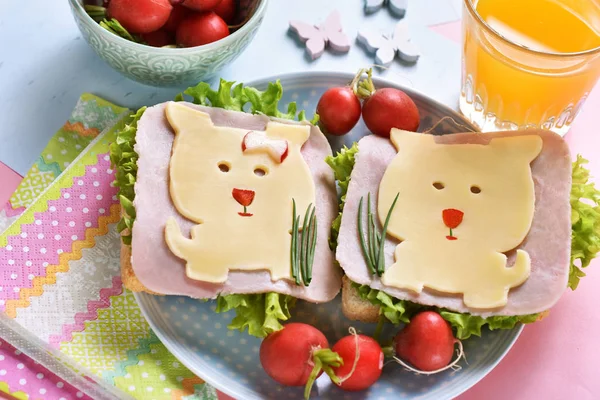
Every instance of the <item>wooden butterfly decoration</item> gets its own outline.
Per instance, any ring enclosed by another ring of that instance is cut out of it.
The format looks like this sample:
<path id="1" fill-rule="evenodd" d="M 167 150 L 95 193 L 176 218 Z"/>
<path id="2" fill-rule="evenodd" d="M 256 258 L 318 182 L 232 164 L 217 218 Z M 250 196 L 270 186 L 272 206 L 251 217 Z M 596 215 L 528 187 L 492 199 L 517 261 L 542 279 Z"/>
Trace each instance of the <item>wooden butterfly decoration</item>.
<path id="1" fill-rule="evenodd" d="M 290 30 L 297 34 L 302 41 L 306 43 L 306 50 L 310 57 L 314 60 L 322 55 L 326 46 L 337 52 L 344 53 L 348 52 L 351 45 L 350 40 L 346 34 L 342 32 L 341 19 L 338 10 L 333 10 L 321 25 L 311 25 L 300 21 L 294 20 L 289 22 Z"/>
<path id="2" fill-rule="evenodd" d="M 421 55 L 416 45 L 410 41 L 410 36 L 408 31 L 408 27 L 405 21 L 399 21 L 396 25 L 392 35 L 387 35 L 373 32 L 368 30 L 362 29 L 358 31 L 357 41 L 364 46 L 369 53 L 375 53 L 375 63 L 379 65 L 389 66 L 395 58 L 397 54 L 402 61 L 409 63 L 415 63 Z"/>
<path id="3" fill-rule="evenodd" d="M 369 14 L 377 11 L 385 5 L 387 5 L 391 13 L 400 18 L 404 17 L 406 11 L 408 0 L 365 0 L 365 12 Z"/>

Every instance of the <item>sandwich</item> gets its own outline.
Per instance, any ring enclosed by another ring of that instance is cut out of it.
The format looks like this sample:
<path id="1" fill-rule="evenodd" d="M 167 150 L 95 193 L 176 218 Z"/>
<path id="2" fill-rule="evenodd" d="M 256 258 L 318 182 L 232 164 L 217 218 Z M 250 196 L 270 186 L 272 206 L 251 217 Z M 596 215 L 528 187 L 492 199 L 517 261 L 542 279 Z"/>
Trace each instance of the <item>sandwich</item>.
<path id="1" fill-rule="evenodd" d="M 341 289 L 341 274 L 328 243 L 331 224 L 337 213 L 337 195 L 333 173 L 324 160 L 331 155 L 331 148 L 319 128 L 305 119 L 304 112 L 297 113 L 295 104 L 290 104 L 285 114 L 277 109 L 283 91 L 279 82 L 270 84 L 264 92 L 222 80 L 216 92 L 205 82 L 189 89 L 172 101 L 139 110 L 111 148 L 111 156 L 117 172 L 116 181 L 122 206 L 122 218 L 118 228 L 122 234 L 121 268 L 124 286 L 133 291 L 164 295 L 182 295 L 200 299 L 217 299 L 217 313 L 235 309 L 236 315 L 230 327 L 261 337 L 281 328 L 280 322 L 290 318 L 290 310 L 297 298 L 318 304 L 333 299 Z M 191 102 L 185 101 L 184 95 L 191 96 Z M 243 111 L 249 105 L 250 112 Z"/>
<path id="2" fill-rule="evenodd" d="M 544 317 L 567 288 L 576 289 L 585 268 L 600 250 L 600 192 L 588 181 L 589 174 L 580 155 L 572 165 L 568 145 L 559 135 L 545 130 L 534 130 L 487 133 L 466 132 L 439 136 L 392 129 L 390 139 L 369 135 L 327 160 L 334 171 L 343 194 L 340 214 L 334 222 L 332 240 L 337 244 L 336 258 L 343 270 L 342 311 L 349 319 L 370 322 L 408 323 L 413 315 L 422 310 L 436 310 L 453 326 L 457 338 L 465 339 L 473 335 L 480 336 L 482 327 L 492 329 L 510 329 L 519 323 L 532 323 Z"/>

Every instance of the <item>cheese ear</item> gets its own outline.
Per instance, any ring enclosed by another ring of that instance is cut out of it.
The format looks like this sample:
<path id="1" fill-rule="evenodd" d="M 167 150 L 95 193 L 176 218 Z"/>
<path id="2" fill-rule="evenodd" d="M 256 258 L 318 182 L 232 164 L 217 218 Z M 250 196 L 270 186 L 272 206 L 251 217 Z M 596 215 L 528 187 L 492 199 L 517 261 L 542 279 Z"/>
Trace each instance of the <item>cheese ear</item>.
<path id="1" fill-rule="evenodd" d="M 396 128 L 392 128 L 390 134 L 390 138 L 395 147 L 399 152 L 405 144 L 412 143 L 419 141 L 423 144 L 430 143 L 435 143 L 433 135 L 402 130 Z"/>
<path id="2" fill-rule="evenodd" d="M 168 121 L 175 133 L 175 135 L 179 135 L 185 127 L 197 129 L 207 126 L 213 126 L 212 120 L 208 114 L 194 109 L 176 102 L 169 102 L 165 109 L 165 114 Z"/>
<path id="3" fill-rule="evenodd" d="M 512 158 L 517 157 L 530 163 L 532 161 L 538 156 L 542 149 L 543 145 L 543 141 L 541 137 L 537 135 L 526 135 L 524 136 L 516 136 L 497 138 L 492 139 L 488 145 L 494 150 L 492 151 L 500 153 L 506 156 L 509 161 L 511 156 Z"/>
<path id="4" fill-rule="evenodd" d="M 297 124 L 285 124 L 273 121 L 268 123 L 265 131 L 268 137 L 276 139 L 283 139 L 291 143 L 300 147 L 310 138 L 310 126 Z"/>

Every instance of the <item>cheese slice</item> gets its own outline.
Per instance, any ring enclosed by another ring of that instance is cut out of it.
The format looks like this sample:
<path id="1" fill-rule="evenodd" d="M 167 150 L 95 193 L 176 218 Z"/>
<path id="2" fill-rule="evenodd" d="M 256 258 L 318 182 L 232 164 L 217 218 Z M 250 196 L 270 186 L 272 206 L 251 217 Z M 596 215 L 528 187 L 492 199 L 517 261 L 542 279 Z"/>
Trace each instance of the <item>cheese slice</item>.
<path id="1" fill-rule="evenodd" d="M 424 287 L 448 294 L 462 294 L 465 305 L 472 308 L 490 309 L 505 306 L 509 289 L 523 283 L 530 275 L 530 256 L 524 251 L 518 249 L 515 265 L 508 268 L 505 253 L 515 248 L 523 241 L 530 229 L 534 213 L 535 195 L 530 164 L 542 150 L 542 139 L 536 135 L 530 135 L 492 139 L 489 144 L 436 144 L 433 136 L 394 129 L 390 136 L 398 153 L 389 165 L 381 181 L 378 196 L 378 215 L 382 225 L 396 196 L 398 200 L 393 210 L 388 227 L 388 233 L 402 242 L 395 249 L 395 263 L 387 268 L 382 277 L 383 284 L 420 293 Z"/>
<path id="2" fill-rule="evenodd" d="M 244 151 L 243 141 L 249 130 L 214 125 L 208 114 L 171 101 L 166 108 L 166 116 L 175 133 L 169 170 L 171 198 L 179 214 L 198 224 L 191 228 L 191 238 L 183 236 L 174 216 L 166 216 L 165 240 L 170 250 L 178 257 L 186 260 L 186 274 L 191 279 L 215 283 L 226 282 L 229 270 L 269 270 L 272 280 L 291 279 L 291 253 L 292 203 L 294 199 L 302 221 L 304 212 L 310 204 L 315 204 L 315 185 L 308 166 L 300 151 L 310 134 L 310 127 L 305 125 L 289 125 L 271 121 L 263 132 L 270 141 L 287 141 L 287 157 L 274 161 L 269 146 L 263 146 L 263 151 Z"/>

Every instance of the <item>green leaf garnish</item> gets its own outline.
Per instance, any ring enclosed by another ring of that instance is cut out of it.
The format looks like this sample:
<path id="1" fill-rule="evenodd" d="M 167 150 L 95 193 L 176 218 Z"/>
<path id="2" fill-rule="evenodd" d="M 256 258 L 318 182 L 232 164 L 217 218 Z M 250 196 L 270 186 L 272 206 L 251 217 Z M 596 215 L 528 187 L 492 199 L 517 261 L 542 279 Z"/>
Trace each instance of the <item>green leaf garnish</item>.
<path id="1" fill-rule="evenodd" d="M 277 331 L 283 328 L 280 321 L 286 321 L 291 317 L 290 310 L 295 304 L 297 298 L 286 295 L 281 295 L 277 293 L 262 293 L 260 294 L 234 294 L 218 296 L 216 311 L 218 313 L 227 312 L 235 309 L 236 315 L 228 327 L 228 329 L 243 331 L 247 330 L 250 335 L 261 338 L 265 337 L 270 333 Z"/>
<path id="2" fill-rule="evenodd" d="M 587 267 L 596 256 L 600 250 L 600 192 L 593 183 L 589 181 L 590 173 L 583 165 L 589 162 L 579 155 L 573 164 L 572 175 L 572 186 L 570 198 L 571 210 L 572 235 L 571 246 L 571 260 L 568 287 L 574 290 L 577 288 L 581 277 L 586 276 L 582 269 Z"/>
<path id="3" fill-rule="evenodd" d="M 330 238 L 329 243 L 331 249 L 335 250 L 337 246 L 337 239 L 339 235 L 339 231 L 341 226 L 342 213 L 346 198 L 351 173 L 355 163 L 355 157 L 358 152 L 358 144 L 355 142 L 350 149 L 344 146 L 335 156 L 328 156 L 325 161 L 333 169 L 335 177 L 341 192 L 340 203 L 339 207 L 340 211 L 338 215 L 332 223 Z"/>

